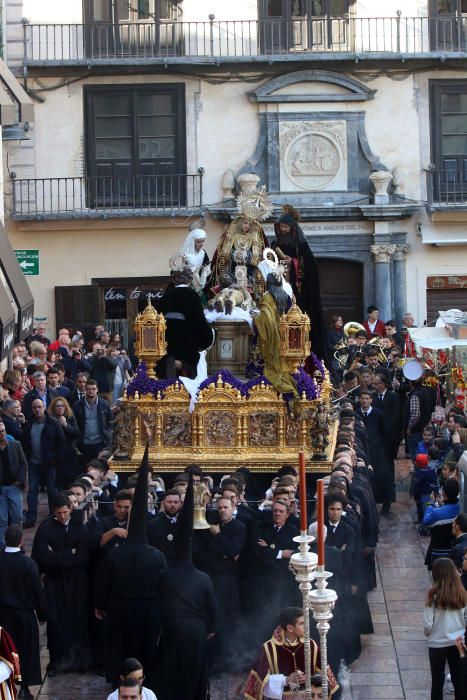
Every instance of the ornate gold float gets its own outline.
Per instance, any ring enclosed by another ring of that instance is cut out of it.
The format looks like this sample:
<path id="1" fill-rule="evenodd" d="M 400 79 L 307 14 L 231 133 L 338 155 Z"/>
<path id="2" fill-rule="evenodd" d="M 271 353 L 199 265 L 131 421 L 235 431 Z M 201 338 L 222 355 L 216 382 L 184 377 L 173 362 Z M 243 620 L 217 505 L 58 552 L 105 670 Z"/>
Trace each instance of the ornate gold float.
<path id="1" fill-rule="evenodd" d="M 247 388 L 233 377 L 231 383 L 220 373 L 199 391 L 194 409 L 190 413 L 190 396 L 181 382 L 176 381 L 157 390 L 158 382 L 151 378 L 148 363 L 147 380 L 141 382 L 142 392 L 128 390 L 119 403 L 120 409 L 117 418 L 115 451 L 112 460 L 112 468 L 119 472 L 134 472 L 140 465 L 146 442 L 149 438 L 151 468 L 159 472 L 181 472 L 187 465 L 198 464 L 210 472 L 226 473 L 243 466 L 255 472 L 274 472 L 285 464 L 296 464 L 301 450 L 305 452 L 308 471 L 322 473 L 331 470 L 337 423 L 331 412 L 331 386 L 327 369 L 314 384 L 315 398 L 310 398 L 304 389 L 295 407 L 295 420 L 291 417 L 288 407 L 282 396 L 265 380 Z M 284 344 L 284 355 L 292 371 L 302 364 L 308 350 L 309 319 L 296 307 L 292 307 L 288 315 L 283 317 L 281 332 Z M 139 358 L 159 358 L 165 345 L 165 338 L 160 323 L 154 337 L 157 343 L 152 350 L 145 344 Z M 154 313 L 144 311 L 138 318 L 140 337 L 145 338 L 144 332 L 145 324 L 154 329 Z M 287 316 L 291 323 L 287 327 Z"/>

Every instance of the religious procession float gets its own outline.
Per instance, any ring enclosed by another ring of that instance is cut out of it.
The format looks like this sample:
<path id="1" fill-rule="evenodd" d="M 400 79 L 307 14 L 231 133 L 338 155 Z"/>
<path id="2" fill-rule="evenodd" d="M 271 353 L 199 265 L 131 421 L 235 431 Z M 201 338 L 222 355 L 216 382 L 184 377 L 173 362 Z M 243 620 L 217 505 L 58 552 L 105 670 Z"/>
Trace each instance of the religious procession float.
<path id="1" fill-rule="evenodd" d="M 260 223 L 273 211 L 266 193 L 260 189 L 238 199 L 239 214 L 223 233 L 211 262 L 203 248 L 205 231 L 192 229 L 181 251 L 170 258 L 171 282 L 157 308 L 150 304 L 137 316 L 134 327 L 139 365 L 120 402 L 112 467 L 119 472 L 134 472 L 140 465 L 146 443 L 149 439 L 151 467 L 159 472 L 180 472 L 189 464 L 198 464 L 210 472 L 226 473 L 242 466 L 256 472 L 274 472 L 285 464 L 298 464 L 299 453 L 304 452 L 307 472 L 330 472 L 337 424 L 332 412 L 331 385 L 322 357 L 324 327 L 314 259 L 292 210 L 285 211 L 276 228 L 276 237 L 269 245 Z"/>

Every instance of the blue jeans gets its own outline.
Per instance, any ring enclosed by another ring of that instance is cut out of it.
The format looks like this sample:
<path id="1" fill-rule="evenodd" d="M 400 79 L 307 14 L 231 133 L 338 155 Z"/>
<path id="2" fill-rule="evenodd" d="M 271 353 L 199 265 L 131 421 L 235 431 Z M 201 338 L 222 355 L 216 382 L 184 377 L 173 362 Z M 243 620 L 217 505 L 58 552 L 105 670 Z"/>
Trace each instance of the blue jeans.
<path id="1" fill-rule="evenodd" d="M 26 520 L 29 522 L 35 522 L 37 518 L 38 502 L 38 497 L 41 481 L 45 480 L 48 496 L 49 508 L 51 511 L 51 502 L 53 497 L 57 492 L 55 474 L 55 468 L 45 466 L 41 464 L 30 462 L 28 467 L 29 483 L 29 487 L 27 499 L 27 508 Z"/>
<path id="2" fill-rule="evenodd" d="M 407 436 L 407 443 L 406 447 L 408 447 L 408 451 L 413 462 L 415 462 L 416 452 L 418 444 L 422 439 L 422 435 L 421 431 L 416 433 L 412 433 Z"/>
<path id="3" fill-rule="evenodd" d="M 22 492 L 17 486 L 11 485 L 8 485 L 0 487 L 0 544 L 5 544 L 5 531 L 9 524 L 22 524 L 22 511 L 23 507 L 22 500 Z"/>

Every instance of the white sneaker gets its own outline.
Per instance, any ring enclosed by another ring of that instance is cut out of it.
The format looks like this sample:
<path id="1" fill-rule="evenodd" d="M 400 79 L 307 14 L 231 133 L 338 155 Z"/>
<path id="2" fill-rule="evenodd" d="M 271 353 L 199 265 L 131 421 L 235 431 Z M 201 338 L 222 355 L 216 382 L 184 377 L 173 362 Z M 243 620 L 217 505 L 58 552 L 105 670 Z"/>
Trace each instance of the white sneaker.
<path id="1" fill-rule="evenodd" d="M 444 691 L 448 694 L 454 694 L 454 687 L 451 680 L 451 675 L 452 674 L 448 673 L 445 678 Z"/>

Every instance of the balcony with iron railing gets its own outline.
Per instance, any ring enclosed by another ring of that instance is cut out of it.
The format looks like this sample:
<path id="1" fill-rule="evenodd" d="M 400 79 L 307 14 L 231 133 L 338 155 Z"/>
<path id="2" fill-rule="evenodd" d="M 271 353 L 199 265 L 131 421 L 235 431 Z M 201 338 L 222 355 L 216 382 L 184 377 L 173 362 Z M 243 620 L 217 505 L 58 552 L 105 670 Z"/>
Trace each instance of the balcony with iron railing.
<path id="1" fill-rule="evenodd" d="M 309 60 L 313 57 L 327 59 L 429 58 L 435 56 L 467 57 L 467 18 L 462 16 L 404 17 L 398 13 L 395 17 L 324 17 L 256 20 L 216 20 L 212 14 L 209 21 L 165 21 L 74 24 L 24 24 L 24 49 L 25 63 L 29 66 L 85 65 L 159 63 L 165 64 L 190 62 L 205 63 L 257 62 L 279 60 Z"/>
<path id="2" fill-rule="evenodd" d="M 467 209 L 467 171 L 448 169 L 431 169 L 426 172 L 427 180 L 427 199 L 428 209 L 435 210 L 444 210 Z"/>
<path id="3" fill-rule="evenodd" d="M 12 218 L 16 220 L 44 220 L 59 219 L 144 217 L 185 216 L 201 213 L 203 206 L 203 168 L 199 168 L 197 174 L 179 174 L 124 177 L 103 177 L 95 176 L 24 179 L 12 178 Z"/>

